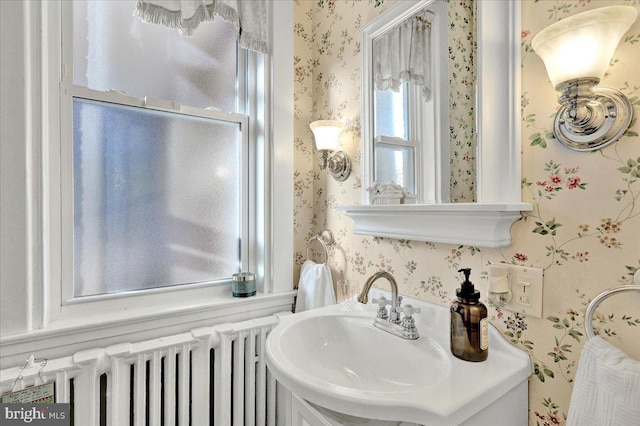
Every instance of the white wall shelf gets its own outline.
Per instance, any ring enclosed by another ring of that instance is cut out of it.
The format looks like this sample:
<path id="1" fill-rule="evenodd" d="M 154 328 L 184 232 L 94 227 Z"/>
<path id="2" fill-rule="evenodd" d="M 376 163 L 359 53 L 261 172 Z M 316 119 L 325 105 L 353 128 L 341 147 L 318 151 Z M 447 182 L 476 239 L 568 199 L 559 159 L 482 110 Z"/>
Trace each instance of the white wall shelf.
<path id="1" fill-rule="evenodd" d="M 461 244 L 484 247 L 505 247 L 511 244 L 510 229 L 513 223 L 522 218 L 521 211 L 531 210 L 531 205 L 527 203 L 451 203 L 449 204 L 412 205 L 359 205 L 338 207 L 355 222 L 354 230 L 355 234 L 441 243 Z"/>

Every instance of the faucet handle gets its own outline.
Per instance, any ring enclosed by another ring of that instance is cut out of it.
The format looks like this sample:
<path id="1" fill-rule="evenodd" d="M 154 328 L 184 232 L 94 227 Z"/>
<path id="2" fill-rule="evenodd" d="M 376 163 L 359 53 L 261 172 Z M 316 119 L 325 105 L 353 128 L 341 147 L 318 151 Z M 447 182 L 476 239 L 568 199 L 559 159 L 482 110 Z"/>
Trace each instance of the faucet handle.
<path id="1" fill-rule="evenodd" d="M 421 312 L 420 308 L 415 308 L 409 304 L 399 308 L 400 313 L 401 312 L 405 314 L 401 322 L 402 329 L 403 329 L 402 333 L 403 337 L 413 340 L 419 338 L 419 334 L 415 324 L 415 320 L 412 316 L 413 314 Z"/>
<path id="2" fill-rule="evenodd" d="M 386 306 L 390 304 L 392 302 L 384 296 L 380 296 L 382 297 L 372 299 L 372 303 L 378 304 L 377 318 L 384 319 L 388 319 L 389 315 L 386 309 Z"/>
<path id="3" fill-rule="evenodd" d="M 422 312 L 420 308 L 414 308 L 412 305 L 408 304 L 400 307 L 399 306 L 398 311 L 404 314 L 405 318 L 414 316 L 413 315 L 413 314 Z"/>
<path id="4" fill-rule="evenodd" d="M 380 296 L 382 297 L 372 299 L 372 303 L 378 304 L 379 306 L 379 308 L 383 308 L 390 304 L 391 302 L 392 301 L 383 296 Z"/>

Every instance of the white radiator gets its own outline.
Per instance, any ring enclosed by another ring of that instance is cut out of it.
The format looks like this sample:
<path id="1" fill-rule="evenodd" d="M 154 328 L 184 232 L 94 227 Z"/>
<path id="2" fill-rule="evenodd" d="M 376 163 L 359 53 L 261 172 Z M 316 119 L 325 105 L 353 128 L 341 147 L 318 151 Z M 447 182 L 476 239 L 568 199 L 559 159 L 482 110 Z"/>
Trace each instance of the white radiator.
<path id="1" fill-rule="evenodd" d="M 21 380 L 16 381 L 21 367 L 2 370 L 0 374 L 0 393 L 4 393 L 40 384 L 41 378 L 48 382 L 55 381 L 56 402 L 72 402 L 73 424 L 80 426 L 102 425 L 117 426 L 189 426 L 213 425 L 220 426 L 276 426 L 276 382 L 266 368 L 265 343 L 268 334 L 278 322 L 277 315 L 243 322 L 196 329 L 189 332 L 137 343 L 124 343 L 102 348 L 82 351 L 68 357 L 49 360 L 41 373 L 39 364 L 23 370 Z"/>

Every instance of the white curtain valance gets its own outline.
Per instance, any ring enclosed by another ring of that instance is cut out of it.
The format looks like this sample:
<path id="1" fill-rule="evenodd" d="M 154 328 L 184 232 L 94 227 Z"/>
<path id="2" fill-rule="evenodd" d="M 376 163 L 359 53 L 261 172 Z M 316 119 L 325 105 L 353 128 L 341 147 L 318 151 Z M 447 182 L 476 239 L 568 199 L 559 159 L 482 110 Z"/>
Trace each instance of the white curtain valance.
<path id="1" fill-rule="evenodd" d="M 144 22 L 158 24 L 179 30 L 181 35 L 190 36 L 203 21 L 212 20 L 217 16 L 227 22 L 231 23 L 238 29 L 240 47 L 264 53 L 268 53 L 267 11 L 266 0 L 136 0 L 133 14 Z"/>
<path id="2" fill-rule="evenodd" d="M 431 66 L 432 62 L 430 40 L 432 13 L 428 11 L 424 11 L 403 22 L 386 33 L 376 38 L 373 42 L 373 70 L 376 89 L 381 90 L 391 89 L 398 92 L 402 83 L 411 82 L 419 86 L 424 100 L 429 100 L 431 96 Z"/>

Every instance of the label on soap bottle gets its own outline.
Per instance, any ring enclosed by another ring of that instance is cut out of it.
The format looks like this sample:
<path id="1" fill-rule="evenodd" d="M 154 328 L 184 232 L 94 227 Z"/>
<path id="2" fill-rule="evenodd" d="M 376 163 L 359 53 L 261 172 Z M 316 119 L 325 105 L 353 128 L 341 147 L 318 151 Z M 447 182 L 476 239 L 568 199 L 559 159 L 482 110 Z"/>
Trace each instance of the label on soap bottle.
<path id="1" fill-rule="evenodd" d="M 487 350 L 488 348 L 488 318 L 484 318 L 480 320 L 480 349 L 483 350 Z"/>

